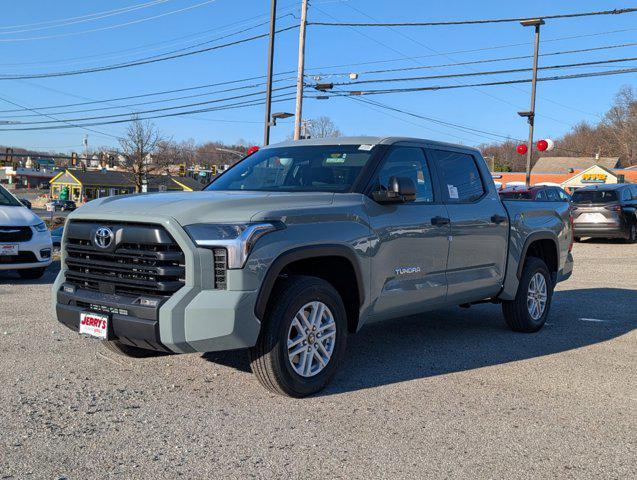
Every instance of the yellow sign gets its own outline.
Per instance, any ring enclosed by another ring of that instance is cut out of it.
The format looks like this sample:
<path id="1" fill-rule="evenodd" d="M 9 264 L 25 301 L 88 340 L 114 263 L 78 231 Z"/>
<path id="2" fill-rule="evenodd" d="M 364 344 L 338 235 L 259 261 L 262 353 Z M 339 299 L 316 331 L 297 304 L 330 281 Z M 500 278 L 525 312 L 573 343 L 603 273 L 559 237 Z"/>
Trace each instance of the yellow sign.
<path id="1" fill-rule="evenodd" d="M 582 183 L 606 183 L 607 177 L 607 175 L 602 173 L 586 173 L 582 175 L 581 180 Z"/>

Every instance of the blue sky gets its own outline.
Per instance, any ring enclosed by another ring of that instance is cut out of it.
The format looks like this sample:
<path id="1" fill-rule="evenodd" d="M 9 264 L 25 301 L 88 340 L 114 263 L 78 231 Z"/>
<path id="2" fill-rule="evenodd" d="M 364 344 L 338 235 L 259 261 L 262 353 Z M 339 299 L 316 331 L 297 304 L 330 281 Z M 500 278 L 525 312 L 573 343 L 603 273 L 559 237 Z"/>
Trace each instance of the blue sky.
<path id="1" fill-rule="evenodd" d="M 267 21 L 270 0 L 167 0 L 122 14 L 89 21 L 68 21 L 68 25 L 41 24 L 147 3 L 153 0 L 67 1 L 29 0 L 4 3 L 0 31 L 0 67 L 4 75 L 71 70 L 129 61 L 208 41 Z M 532 54 L 532 30 L 513 24 L 396 29 L 308 26 L 306 61 L 309 75 L 323 74 L 322 81 L 347 82 L 345 73 L 399 67 L 418 67 Z M 0 110 L 15 109 L 8 101 L 34 108 L 119 97 L 235 80 L 265 74 L 267 39 L 179 59 L 112 71 L 57 78 L 0 81 Z M 411 0 L 312 0 L 309 21 L 424 21 L 534 16 L 635 6 L 623 1 L 611 4 L 607 1 L 464 1 L 430 2 Z M 417 114 L 502 135 L 525 138 L 528 126 L 515 112 L 528 109 L 530 85 L 513 85 L 380 95 L 367 98 Z M 345 134 L 406 135 L 475 145 L 498 137 L 443 125 L 373 107 L 345 98 L 305 99 L 304 118 L 328 115 Z M 537 137 L 558 137 L 580 120 L 598 121 L 621 85 L 636 84 L 637 75 L 633 74 L 539 83 L 536 127 Z M 164 134 L 178 140 L 213 141 L 261 143 L 262 137 L 263 105 L 244 108 L 153 120 Z M 542 29 L 542 53 L 637 42 L 637 14 L 548 21 Z M 41 131 L 0 131 L 0 144 L 31 148 L 44 147 L 62 151 L 80 150 L 85 132 L 92 146 L 117 144 L 115 138 L 73 128 Z M 63 115 L 59 112 L 101 107 L 97 105 L 45 110 L 57 118 L 97 116 L 204 101 L 242 93 L 238 91 L 134 107 Z M 375 77 L 434 75 L 531 66 L 529 59 L 381 74 Z M 540 58 L 542 65 L 637 57 L 637 45 L 623 48 Z M 275 72 L 296 70 L 299 31 L 293 29 L 277 36 Z M 495 76 L 409 82 L 389 85 L 393 87 L 443 85 L 522 78 L 528 74 L 501 74 Z M 279 28 L 297 23 L 301 0 L 279 0 Z M 14 122 L 48 121 L 28 111 L 0 113 L 0 120 Z M 272 129 L 272 141 L 284 140 L 292 131 L 290 118 Z M 106 107 L 213 91 L 217 88 L 100 105 Z M 608 65 L 551 71 L 551 75 L 609 70 Z M 91 127 L 109 135 L 120 136 L 125 127 L 121 124 Z M 217 42 L 222 43 L 267 31 L 267 24 Z M 294 111 L 293 100 L 273 105 L 273 111 Z M 519 44 L 477 52 L 451 53 L 455 51 Z M 625 61 L 617 65 L 633 68 L 637 63 Z M 374 78 L 373 74 L 361 74 L 360 80 Z M 276 85 L 293 85 L 293 78 Z M 365 88 L 380 88 L 376 83 Z"/>

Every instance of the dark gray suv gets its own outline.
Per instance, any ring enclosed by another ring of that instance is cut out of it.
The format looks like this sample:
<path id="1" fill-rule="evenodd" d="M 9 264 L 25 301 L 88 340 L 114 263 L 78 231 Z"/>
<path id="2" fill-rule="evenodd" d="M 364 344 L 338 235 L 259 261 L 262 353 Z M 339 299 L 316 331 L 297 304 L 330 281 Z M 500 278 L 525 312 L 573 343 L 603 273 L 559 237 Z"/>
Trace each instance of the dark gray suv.
<path id="1" fill-rule="evenodd" d="M 572 196 L 573 207 L 574 233 L 577 242 L 583 237 L 610 238 L 622 238 L 631 243 L 635 243 L 637 239 L 637 184 L 615 184 L 611 185 L 590 186 L 579 189 Z"/>

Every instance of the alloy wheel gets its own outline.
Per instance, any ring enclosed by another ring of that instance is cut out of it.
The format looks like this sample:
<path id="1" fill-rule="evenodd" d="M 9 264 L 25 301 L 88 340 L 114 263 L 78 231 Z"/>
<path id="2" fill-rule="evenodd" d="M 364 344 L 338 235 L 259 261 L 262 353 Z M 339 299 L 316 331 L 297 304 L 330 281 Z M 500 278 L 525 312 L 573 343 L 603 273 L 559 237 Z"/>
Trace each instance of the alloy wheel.
<path id="1" fill-rule="evenodd" d="M 547 290 L 547 283 L 545 277 L 539 271 L 533 275 L 529 284 L 527 295 L 527 310 L 532 319 L 536 321 L 542 317 L 546 308 L 548 295 Z"/>
<path id="2" fill-rule="evenodd" d="M 291 321 L 288 331 L 287 340 L 288 359 L 294 371 L 302 377 L 312 377 L 323 371 L 328 364 L 334 351 L 336 336 L 336 325 L 333 314 L 325 304 L 319 301 L 313 301 L 305 305 L 299 310 Z"/>

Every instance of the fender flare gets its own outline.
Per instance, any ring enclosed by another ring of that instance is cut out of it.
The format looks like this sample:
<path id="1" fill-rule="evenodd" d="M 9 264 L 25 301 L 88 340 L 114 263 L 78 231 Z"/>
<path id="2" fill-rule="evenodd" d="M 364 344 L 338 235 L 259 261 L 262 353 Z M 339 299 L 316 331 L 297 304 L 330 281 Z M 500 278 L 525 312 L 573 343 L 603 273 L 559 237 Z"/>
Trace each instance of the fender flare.
<path id="1" fill-rule="evenodd" d="M 326 245 L 313 245 L 298 247 L 284 252 L 275 259 L 270 266 L 261 284 L 255 306 L 255 314 L 258 319 L 263 320 L 267 305 L 269 299 L 273 288 L 281 272 L 285 267 L 294 262 L 306 259 L 320 257 L 340 257 L 344 258 L 350 262 L 353 268 L 357 281 L 359 300 L 362 306 L 365 297 L 362 271 L 356 254 L 351 247 L 337 244 L 330 244 Z"/>
<path id="2" fill-rule="evenodd" d="M 520 257 L 518 264 L 516 275 L 519 281 L 520 277 L 521 279 L 523 269 L 527 254 L 528 249 L 533 242 L 540 240 L 550 240 L 554 243 L 556 251 L 557 261 L 557 269 L 559 272 L 560 255 L 559 242 L 557 237 L 553 232 L 543 231 L 541 232 L 534 232 L 529 235 L 526 240 L 522 249 Z"/>

